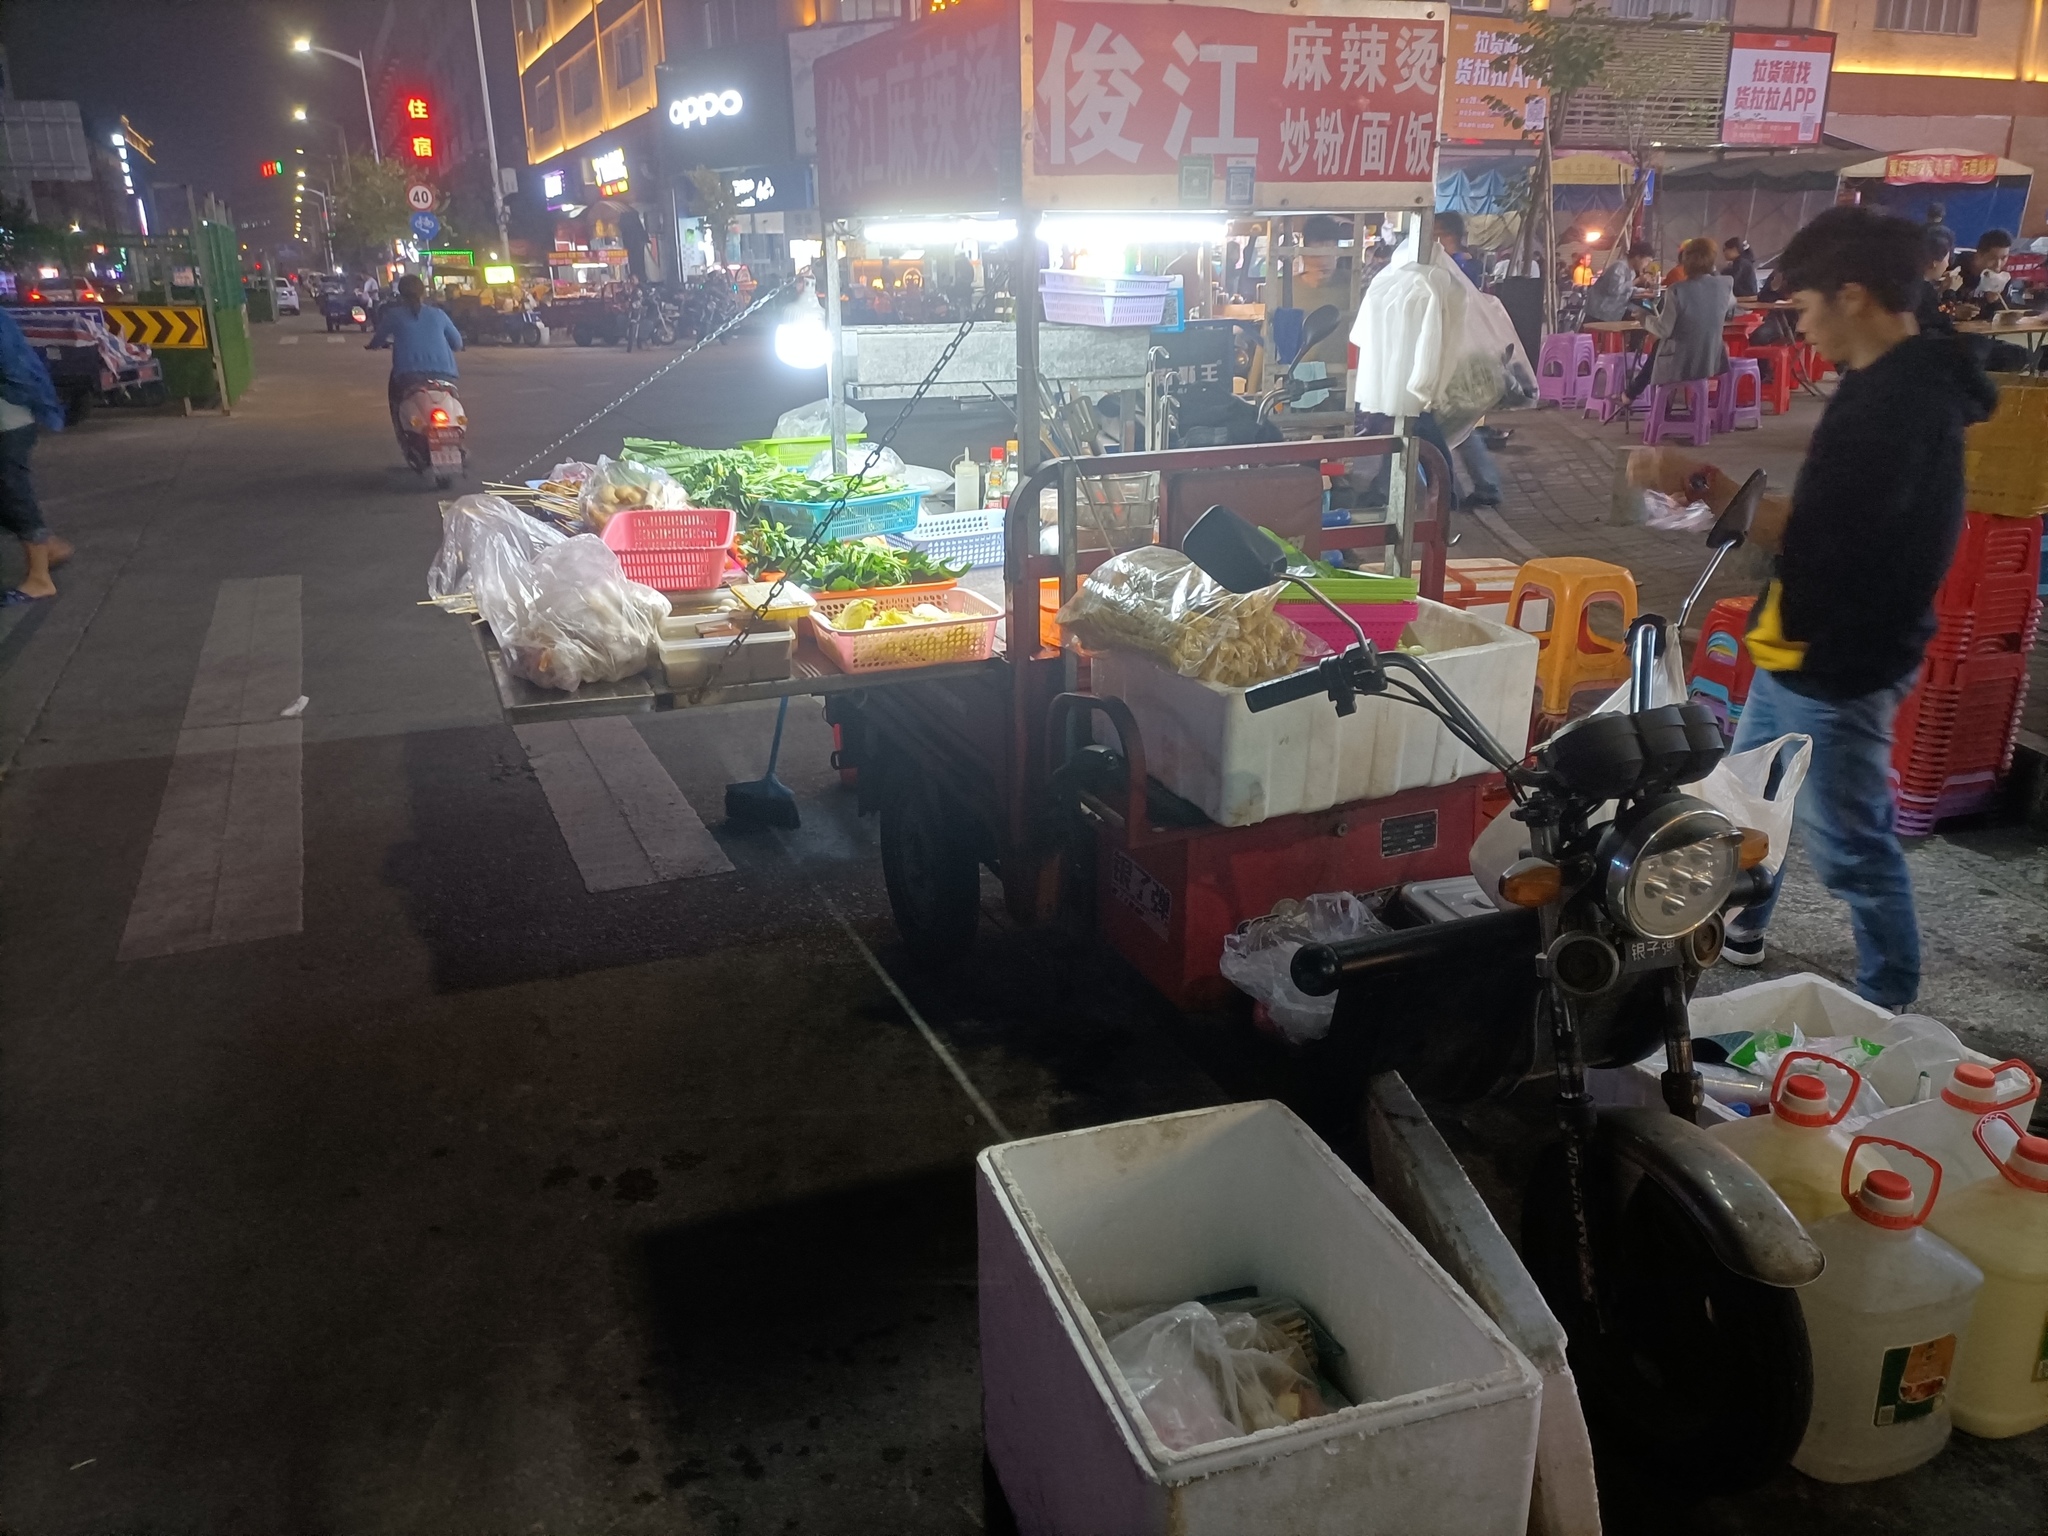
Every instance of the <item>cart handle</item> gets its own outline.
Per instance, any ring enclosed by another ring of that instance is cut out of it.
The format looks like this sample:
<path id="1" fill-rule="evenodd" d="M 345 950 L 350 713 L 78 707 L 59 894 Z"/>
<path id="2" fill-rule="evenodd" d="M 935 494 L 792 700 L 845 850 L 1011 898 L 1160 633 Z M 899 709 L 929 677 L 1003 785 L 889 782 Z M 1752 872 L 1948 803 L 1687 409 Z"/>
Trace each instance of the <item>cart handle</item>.
<path id="1" fill-rule="evenodd" d="M 1049 701 L 1047 717 L 1047 779 L 1051 777 L 1066 761 L 1066 728 L 1072 716 L 1100 712 L 1108 717 L 1116 731 L 1126 764 L 1125 807 L 1121 812 L 1082 792 L 1093 808 L 1110 819 L 1121 822 L 1127 842 L 1134 846 L 1149 839 L 1150 825 L 1146 795 L 1147 767 L 1141 733 L 1129 707 L 1122 699 L 1065 691 Z"/>

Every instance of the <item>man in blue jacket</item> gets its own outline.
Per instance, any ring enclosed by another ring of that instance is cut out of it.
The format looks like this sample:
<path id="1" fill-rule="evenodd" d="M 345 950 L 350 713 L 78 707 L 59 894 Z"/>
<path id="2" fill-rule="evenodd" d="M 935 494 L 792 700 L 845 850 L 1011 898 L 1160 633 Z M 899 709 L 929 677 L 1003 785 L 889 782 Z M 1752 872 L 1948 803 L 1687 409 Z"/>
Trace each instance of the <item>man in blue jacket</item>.
<path id="1" fill-rule="evenodd" d="M 0 308 L 0 525 L 21 541 L 27 560 L 27 573 L 19 585 L 0 594 L 0 605 L 13 606 L 54 597 L 57 591 L 49 570 L 72 556 L 72 546 L 49 532 L 35 498 L 29 461 L 39 426 L 58 432 L 65 426 L 65 413 L 41 357 L 27 341 L 13 317 Z"/>

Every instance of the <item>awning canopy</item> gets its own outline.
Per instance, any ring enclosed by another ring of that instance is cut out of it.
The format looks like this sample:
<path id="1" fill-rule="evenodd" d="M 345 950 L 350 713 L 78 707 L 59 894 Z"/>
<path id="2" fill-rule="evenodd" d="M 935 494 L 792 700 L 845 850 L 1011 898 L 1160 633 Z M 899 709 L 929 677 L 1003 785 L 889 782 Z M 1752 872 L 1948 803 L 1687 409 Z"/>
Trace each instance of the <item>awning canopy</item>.
<path id="1" fill-rule="evenodd" d="M 1660 177 L 1660 190 L 1669 192 L 1750 190 L 1790 192 L 1832 190 L 1849 165 L 1868 153 L 1860 148 L 1851 150 L 1829 149 L 1775 153 L 1717 152 L 1705 155 L 1672 155 Z"/>
<path id="2" fill-rule="evenodd" d="M 1896 151 L 1847 165 L 1839 173 L 1843 180 L 1862 179 L 1884 179 L 1888 173 L 1888 163 L 1893 160 L 1939 157 L 1986 158 L 1986 151 L 1950 147 Z M 2003 157 L 1996 157 L 1995 176 L 2000 179 L 2011 177 L 2030 177 L 2033 173 L 2030 167 Z"/>

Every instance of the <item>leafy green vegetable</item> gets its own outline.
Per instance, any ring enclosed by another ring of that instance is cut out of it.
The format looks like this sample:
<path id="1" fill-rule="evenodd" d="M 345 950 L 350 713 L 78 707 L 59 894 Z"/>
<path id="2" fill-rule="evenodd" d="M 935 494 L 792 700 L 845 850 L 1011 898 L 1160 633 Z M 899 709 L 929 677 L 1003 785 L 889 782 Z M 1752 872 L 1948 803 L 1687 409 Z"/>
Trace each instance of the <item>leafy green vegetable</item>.
<path id="1" fill-rule="evenodd" d="M 737 543 L 750 575 L 779 570 L 813 591 L 841 592 L 958 579 L 968 568 L 968 564 L 938 561 L 919 549 L 900 549 L 867 541 L 824 540 L 793 570 L 807 539 L 774 522 L 764 521 L 744 530 Z"/>
<path id="2" fill-rule="evenodd" d="M 701 449 L 659 440 L 625 438 L 622 449 L 623 457 L 664 469 L 681 483 L 695 505 L 729 507 L 744 518 L 752 516 L 761 500 L 832 504 L 844 493 L 850 496 L 883 494 L 902 489 L 902 482 L 893 476 L 835 476 L 821 483 L 786 467 L 771 457 L 746 449 Z"/>

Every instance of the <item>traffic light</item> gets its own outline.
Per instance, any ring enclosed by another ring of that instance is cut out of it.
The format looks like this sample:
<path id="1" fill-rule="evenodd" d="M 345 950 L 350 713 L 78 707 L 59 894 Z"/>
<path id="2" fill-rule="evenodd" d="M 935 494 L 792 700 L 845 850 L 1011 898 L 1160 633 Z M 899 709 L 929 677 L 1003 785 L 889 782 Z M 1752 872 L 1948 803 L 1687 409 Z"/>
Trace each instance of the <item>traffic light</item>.
<path id="1" fill-rule="evenodd" d="M 282 174 L 282 163 L 278 160 L 270 160 L 260 163 L 260 173 L 263 178 L 273 178 Z"/>

